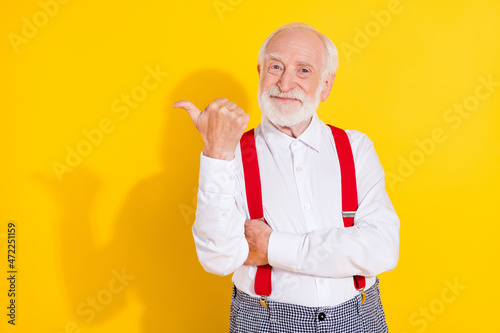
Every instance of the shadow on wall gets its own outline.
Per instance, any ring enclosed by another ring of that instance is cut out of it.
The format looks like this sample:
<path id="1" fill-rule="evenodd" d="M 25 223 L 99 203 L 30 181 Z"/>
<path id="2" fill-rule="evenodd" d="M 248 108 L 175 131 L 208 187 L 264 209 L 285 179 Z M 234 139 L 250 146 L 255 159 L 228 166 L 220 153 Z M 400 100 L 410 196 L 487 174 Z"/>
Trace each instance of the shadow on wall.
<path id="1" fill-rule="evenodd" d="M 102 324 L 126 306 L 126 294 L 132 290 L 143 304 L 142 332 L 219 332 L 228 330 L 231 289 L 230 277 L 219 277 L 205 272 L 198 261 L 191 231 L 196 205 L 196 194 L 198 182 L 199 156 L 203 148 L 202 141 L 185 110 L 173 108 L 174 101 L 185 99 L 192 101 L 202 111 L 209 102 L 218 97 L 226 97 L 234 101 L 246 111 L 249 105 L 246 93 L 242 85 L 228 74 L 217 70 L 207 69 L 189 75 L 172 91 L 165 104 L 167 118 L 160 152 L 164 168 L 161 172 L 139 181 L 126 196 L 123 207 L 118 211 L 112 240 L 103 247 L 96 246 L 91 226 L 95 218 L 92 214 L 94 205 L 99 204 L 100 181 L 98 176 L 81 167 L 66 175 L 64 181 L 49 184 L 61 206 L 60 229 L 62 271 L 71 310 L 75 313 L 76 321 L 83 330 L 86 326 Z M 196 144 L 187 145 L 183 142 L 193 142 L 195 136 Z"/>

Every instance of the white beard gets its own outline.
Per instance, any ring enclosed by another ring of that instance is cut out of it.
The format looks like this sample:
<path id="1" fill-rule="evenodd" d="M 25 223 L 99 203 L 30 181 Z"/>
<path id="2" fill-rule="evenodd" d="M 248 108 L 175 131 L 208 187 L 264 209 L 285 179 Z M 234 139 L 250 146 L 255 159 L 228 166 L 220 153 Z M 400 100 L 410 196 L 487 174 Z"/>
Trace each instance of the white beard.
<path id="1" fill-rule="evenodd" d="M 319 86 L 315 94 L 314 100 L 311 101 L 302 89 L 298 88 L 294 88 L 286 92 L 282 92 L 280 88 L 276 85 L 269 87 L 266 91 L 262 92 L 259 84 L 258 100 L 258 104 L 261 110 L 268 120 L 275 125 L 287 127 L 292 127 L 304 121 L 310 120 L 318 108 L 320 100 L 320 96 L 322 85 Z M 292 102 L 288 104 L 271 97 L 271 96 L 275 96 L 287 98 L 294 98 L 302 102 L 302 106 L 297 106 L 298 102 Z"/>

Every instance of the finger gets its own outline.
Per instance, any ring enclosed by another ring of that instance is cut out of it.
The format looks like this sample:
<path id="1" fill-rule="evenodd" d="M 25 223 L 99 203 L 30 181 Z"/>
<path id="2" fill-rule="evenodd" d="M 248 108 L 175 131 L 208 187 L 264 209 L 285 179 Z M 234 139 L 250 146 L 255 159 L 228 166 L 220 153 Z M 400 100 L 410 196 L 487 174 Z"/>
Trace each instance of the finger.
<path id="1" fill-rule="evenodd" d="M 220 98 L 216 98 L 212 103 L 217 103 L 215 104 L 221 105 L 229 100 L 225 97 L 218 97 Z"/>
<path id="2" fill-rule="evenodd" d="M 233 111 L 237 108 L 237 104 L 236 103 L 232 101 L 227 101 L 225 105 L 228 109 L 228 110 Z"/>
<path id="3" fill-rule="evenodd" d="M 245 113 L 243 109 L 238 107 L 237 107 L 233 110 L 231 110 L 239 115 L 243 114 Z"/>
<path id="4" fill-rule="evenodd" d="M 221 97 L 214 100 L 209 103 L 205 110 L 217 110 L 223 106 L 224 106 L 228 99 L 224 97 Z"/>
<path id="5" fill-rule="evenodd" d="M 176 108 L 181 108 L 185 109 L 191 118 L 194 124 L 197 121 L 198 117 L 201 113 L 201 111 L 191 102 L 186 100 L 182 100 L 177 102 L 172 105 Z"/>

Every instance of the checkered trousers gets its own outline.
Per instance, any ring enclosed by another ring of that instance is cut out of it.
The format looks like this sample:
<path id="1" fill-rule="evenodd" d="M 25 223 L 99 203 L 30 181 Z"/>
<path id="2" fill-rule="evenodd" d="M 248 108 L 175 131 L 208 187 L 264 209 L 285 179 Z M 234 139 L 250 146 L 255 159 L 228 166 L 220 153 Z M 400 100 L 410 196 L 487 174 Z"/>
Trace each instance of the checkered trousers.
<path id="1" fill-rule="evenodd" d="M 332 333 L 377 333 L 388 332 L 383 309 L 380 298 L 380 292 L 377 278 L 376 283 L 366 290 L 367 297 L 365 303 L 361 304 L 362 296 L 358 295 L 352 299 L 333 307 L 310 307 L 267 300 L 267 308 L 260 305 L 259 299 L 242 292 L 233 286 L 233 297 L 231 305 L 230 326 L 230 333 L 283 333 L 287 332 L 294 333 Z"/>

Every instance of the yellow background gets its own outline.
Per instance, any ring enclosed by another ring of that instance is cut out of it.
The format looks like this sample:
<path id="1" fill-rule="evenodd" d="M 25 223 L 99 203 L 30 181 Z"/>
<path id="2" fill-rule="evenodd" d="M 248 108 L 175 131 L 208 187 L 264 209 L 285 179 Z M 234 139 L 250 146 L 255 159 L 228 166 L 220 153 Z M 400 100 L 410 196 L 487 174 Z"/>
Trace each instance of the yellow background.
<path id="1" fill-rule="evenodd" d="M 332 38 L 340 50 L 340 66 L 330 99 L 320 106 L 319 116 L 326 122 L 366 133 L 373 141 L 387 174 L 392 176 L 388 191 L 401 220 L 400 262 L 394 271 L 380 275 L 382 296 L 391 332 L 498 332 L 498 220 L 500 96 L 500 17 L 498 0 L 454 1 L 450 0 L 304 1 L 226 0 L 214 1 L 127 1 L 117 2 L 66 0 L 65 4 L 48 0 L 9 1 L 0 4 L 0 170 L 1 323 L 1 332 L 224 332 L 228 327 L 231 280 L 206 274 L 197 261 L 190 229 L 194 216 L 198 164 L 202 143 L 185 113 L 171 106 L 178 99 L 189 99 L 202 108 L 216 97 L 225 96 L 235 101 L 252 115 L 249 127 L 257 126 L 260 116 L 256 100 L 258 77 L 256 69 L 257 51 L 266 36 L 281 24 L 297 21 L 308 22 Z M 7 325 L 7 223 L 16 222 L 17 247 L 16 326 Z M 58 179 L 53 163 L 67 164 L 68 147 L 89 153 Z M 124 114 L 122 96 L 133 92 L 142 99 Z M 470 103 L 462 117 L 452 109 L 456 103 Z M 85 131 L 95 134 L 93 146 L 85 146 Z M 106 131 L 100 140 L 96 130 L 104 120 Z M 496 83 L 488 90 L 481 82 L 490 78 Z M 162 72 L 155 82 L 148 73 L 155 70 Z M 44 13 L 44 3 L 51 3 L 50 14 Z M 437 141 L 432 137 L 436 129 L 440 133 Z M 37 23 L 30 31 L 26 22 Z"/>

